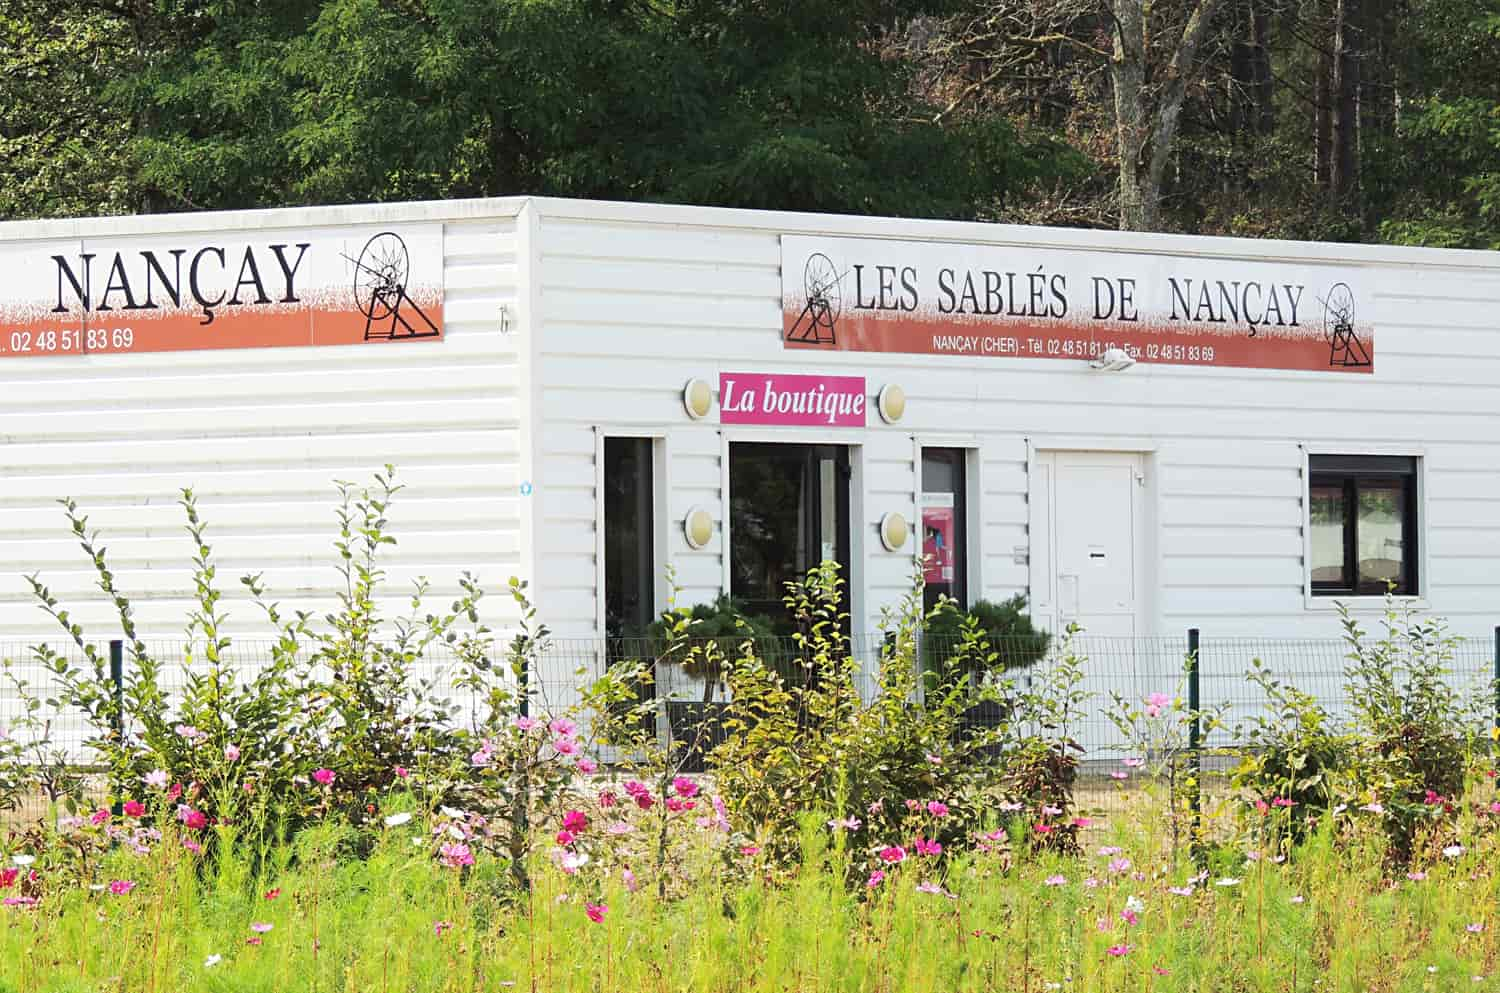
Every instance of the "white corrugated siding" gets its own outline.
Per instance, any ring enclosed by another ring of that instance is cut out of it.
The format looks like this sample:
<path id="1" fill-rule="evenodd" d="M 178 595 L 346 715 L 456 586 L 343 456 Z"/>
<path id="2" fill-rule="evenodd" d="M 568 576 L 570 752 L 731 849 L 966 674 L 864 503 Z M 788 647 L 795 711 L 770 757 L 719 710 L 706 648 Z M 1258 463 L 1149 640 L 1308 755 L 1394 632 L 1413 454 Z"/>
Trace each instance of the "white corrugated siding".
<path id="1" fill-rule="evenodd" d="M 389 347 L 350 346 L 16 359 L 0 362 L 0 642 L 57 641 L 61 631 L 37 606 L 22 575 L 35 571 L 96 641 L 117 635 L 118 626 L 55 500 L 71 495 L 101 534 L 118 585 L 131 599 L 143 633 L 165 639 L 179 637 L 192 604 L 191 547 L 177 501 L 180 488 L 192 487 L 206 521 L 233 634 L 249 637 L 271 633 L 237 580 L 258 572 L 284 609 L 332 610 L 336 593 L 336 479 L 364 483 L 389 462 L 403 487 L 388 517 L 398 542 L 388 553 L 387 617 L 406 613 L 412 580 L 428 577 L 432 608 L 446 609 L 463 571 L 476 572 L 496 595 L 521 566 L 523 544 L 520 499 L 523 405 L 519 333 L 501 334 L 500 307 L 507 307 L 512 330 L 519 328 L 518 201 L 493 201 L 0 226 L 0 237 L 208 230 L 235 226 L 265 228 L 438 219 L 444 222 L 445 340 Z M 508 596 L 489 600 L 489 620 L 499 628 L 514 614 Z"/>

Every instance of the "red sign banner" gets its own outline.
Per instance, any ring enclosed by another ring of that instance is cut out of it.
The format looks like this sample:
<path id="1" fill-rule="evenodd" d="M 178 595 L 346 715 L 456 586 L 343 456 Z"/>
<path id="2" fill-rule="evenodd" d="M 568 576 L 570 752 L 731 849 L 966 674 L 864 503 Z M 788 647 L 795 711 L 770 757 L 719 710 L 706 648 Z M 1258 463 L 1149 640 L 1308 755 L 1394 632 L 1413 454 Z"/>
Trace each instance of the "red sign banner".
<path id="1" fill-rule="evenodd" d="M 1322 265 L 926 242 L 782 236 L 782 339 L 787 349 L 885 352 L 987 358 L 1024 358 L 1274 369 L 1370 374 L 1374 370 L 1375 330 L 1366 312 L 1371 295 L 1359 270 Z"/>
<path id="2" fill-rule="evenodd" d="M 0 358 L 399 342 L 442 339 L 442 228 L 439 223 L 390 229 L 366 228 L 271 231 L 243 236 L 223 233 L 16 243 L 0 250 Z"/>

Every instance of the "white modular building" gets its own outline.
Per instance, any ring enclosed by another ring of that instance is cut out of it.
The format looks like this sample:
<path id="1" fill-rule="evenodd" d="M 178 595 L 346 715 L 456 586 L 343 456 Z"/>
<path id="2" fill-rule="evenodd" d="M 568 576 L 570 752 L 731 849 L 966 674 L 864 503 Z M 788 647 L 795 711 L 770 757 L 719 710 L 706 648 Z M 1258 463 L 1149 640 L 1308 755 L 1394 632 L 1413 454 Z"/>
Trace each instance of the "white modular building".
<path id="1" fill-rule="evenodd" d="M 541 616 L 559 638 L 597 640 L 638 629 L 668 603 L 670 574 L 682 606 L 732 593 L 756 611 L 774 612 L 785 583 L 822 559 L 838 560 L 847 576 L 851 634 L 872 633 L 922 573 L 930 589 L 969 603 L 1026 594 L 1034 618 L 1055 632 L 1071 622 L 1102 636 L 1337 638 L 1336 601 L 1378 612 L 1385 590 L 1446 618 L 1459 633 L 1489 637 L 1500 609 L 1500 254 L 526 198 L 0 223 L 0 639 L 10 646 L 59 634 L 23 578 L 36 573 L 96 639 L 119 631 L 56 501 L 71 496 L 103 535 L 118 586 L 130 595 L 143 633 L 179 635 L 194 593 L 178 490 L 191 486 L 206 520 L 235 633 L 269 634 L 233 576 L 259 572 L 278 601 L 320 613 L 334 607 L 334 479 L 362 481 L 389 462 L 405 487 L 391 512 L 390 613 L 419 576 L 446 602 L 466 569 L 497 590 L 512 574 L 527 579 Z M 494 627 L 513 616 L 504 596 L 491 599 Z"/>

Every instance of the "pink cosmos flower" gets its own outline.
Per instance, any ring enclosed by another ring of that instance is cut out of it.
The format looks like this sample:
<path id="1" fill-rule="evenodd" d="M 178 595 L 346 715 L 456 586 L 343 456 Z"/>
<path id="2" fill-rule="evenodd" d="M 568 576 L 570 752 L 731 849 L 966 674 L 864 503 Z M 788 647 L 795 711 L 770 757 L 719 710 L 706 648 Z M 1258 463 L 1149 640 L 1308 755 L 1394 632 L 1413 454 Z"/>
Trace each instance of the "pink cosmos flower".
<path id="1" fill-rule="evenodd" d="M 1047 877 L 1044 881 L 1045 886 L 1054 887 L 1066 885 L 1067 881 L 1066 877 L 1062 875 L 1054 875 Z"/>
<path id="2" fill-rule="evenodd" d="M 686 802 L 675 796 L 666 798 L 665 805 L 668 811 L 675 813 L 688 809 Z"/>
<path id="3" fill-rule="evenodd" d="M 1305 897 L 1299 894 L 1291 897 L 1289 901 L 1293 904 L 1303 904 L 1305 901 Z"/>
<path id="4" fill-rule="evenodd" d="M 1153 966 L 1152 969 L 1153 973 L 1160 976 L 1167 976 L 1171 974 L 1169 969 L 1158 966 Z"/>
<path id="5" fill-rule="evenodd" d="M 520 716 L 515 719 L 514 724 L 516 728 L 524 733 L 532 730 L 536 727 L 536 723 L 531 717 Z"/>
<path id="6" fill-rule="evenodd" d="M 572 845 L 576 839 L 572 833 L 565 829 L 559 831 L 555 838 L 557 845 L 563 847 L 567 847 Z"/>
<path id="7" fill-rule="evenodd" d="M 564 755 L 573 755 L 579 752 L 578 742 L 570 738 L 560 738 L 554 741 L 553 746 L 554 750 L 559 754 Z"/>
<path id="8" fill-rule="evenodd" d="M 567 810 L 563 816 L 563 828 L 574 833 L 580 833 L 588 828 L 588 817 L 580 810 Z"/>
<path id="9" fill-rule="evenodd" d="M 1123 849 L 1118 846 L 1102 846 L 1097 850 L 1097 854 L 1101 857 L 1112 857 L 1121 854 Z"/>
<path id="10" fill-rule="evenodd" d="M 159 789 L 166 789 L 168 782 L 168 773 L 164 770 L 156 769 L 147 773 L 142 779 L 143 783 L 149 787 Z"/>
<path id="11" fill-rule="evenodd" d="M 1500 801 L 1493 801 L 1490 805 L 1488 809 L 1491 814 L 1500 814 Z"/>
<path id="12" fill-rule="evenodd" d="M 0 871 L 0 889 L 10 888 L 15 884 L 19 874 L 19 868 L 6 868 Z"/>
<path id="13" fill-rule="evenodd" d="M 1168 892 L 1174 895 L 1182 897 L 1188 897 L 1192 896 L 1194 891 L 1191 886 L 1184 886 L 1182 887 L 1169 887 Z"/>
<path id="14" fill-rule="evenodd" d="M 262 922 L 252 922 L 249 926 L 252 931 L 258 933 L 262 934 L 270 932 L 274 926 L 272 923 Z"/>
<path id="15" fill-rule="evenodd" d="M 1126 944 L 1118 944 L 1108 947 L 1106 950 L 1107 954 L 1113 957 L 1121 957 L 1127 955 L 1133 950 L 1133 946 Z"/>
<path id="16" fill-rule="evenodd" d="M 1478 922 L 1467 924 L 1466 931 L 1469 933 L 1476 934 L 1484 932 L 1484 925 Z"/>
<path id="17" fill-rule="evenodd" d="M 903 847 L 897 846 L 887 846 L 878 853 L 878 857 L 884 862 L 888 864 L 896 864 L 904 861 L 907 857 L 907 852 Z"/>
<path id="18" fill-rule="evenodd" d="M 1013 813 L 1018 812 L 1024 809 L 1024 804 L 1017 802 L 1011 802 L 1003 801 L 996 804 L 997 810 L 1007 813 Z"/>
<path id="19" fill-rule="evenodd" d="M 447 921 L 441 920 L 434 922 L 434 928 L 435 936 L 441 938 L 445 930 L 453 929 L 453 925 Z"/>
<path id="20" fill-rule="evenodd" d="M 176 802 L 183 792 L 183 786 L 179 783 L 175 783 L 167 790 L 166 797 L 169 802 Z"/>
<path id="21" fill-rule="evenodd" d="M 182 841 L 183 847 L 195 855 L 201 855 L 203 851 L 201 844 L 191 838 L 184 838 Z M 143 850 L 141 854 L 145 853 Z"/>
<path id="22" fill-rule="evenodd" d="M 564 717 L 560 717 L 553 720 L 549 726 L 549 730 L 555 735 L 561 737 L 573 737 L 577 731 L 577 726 L 575 722 L 568 718 Z"/>
<path id="23" fill-rule="evenodd" d="M 1412 871 L 1407 873 L 1407 878 L 1412 881 L 1419 882 L 1427 879 L 1427 873 L 1423 871 Z"/>
<path id="24" fill-rule="evenodd" d="M 1122 921 L 1129 925 L 1134 926 L 1138 925 L 1139 921 L 1139 915 L 1133 910 L 1128 908 L 1122 911 L 1121 916 Z"/>
<path id="25" fill-rule="evenodd" d="M 1150 694 L 1146 699 L 1145 713 L 1148 718 L 1155 718 L 1159 716 L 1162 709 L 1168 707 L 1172 701 L 1172 697 L 1163 693 L 1156 692 Z"/>
<path id="26" fill-rule="evenodd" d="M 1097 889 L 1101 884 L 1100 880 L 1094 877 L 1089 877 L 1084 880 L 1083 884 L 1086 889 Z"/>
<path id="27" fill-rule="evenodd" d="M 1270 809 L 1269 805 L 1262 799 L 1258 799 L 1254 801 L 1254 807 L 1258 813 L 1264 815 L 1268 813 Z"/>
<path id="28" fill-rule="evenodd" d="M 643 795 L 649 796 L 651 791 L 645 784 L 635 780 L 630 780 L 625 783 L 623 788 L 627 794 L 633 798 L 637 798 Z"/>
<path id="29" fill-rule="evenodd" d="M 638 889 L 639 884 L 637 878 L 631 869 L 627 867 L 622 869 L 622 880 L 628 892 L 635 893 Z"/>
<path id="30" fill-rule="evenodd" d="M 201 830 L 207 826 L 207 818 L 203 812 L 187 807 L 179 806 L 178 819 L 188 828 L 194 830 Z"/>
<path id="31" fill-rule="evenodd" d="M 97 826 L 106 823 L 110 818 L 110 811 L 106 808 L 100 808 L 93 813 L 90 817 L 90 823 Z"/>
<path id="32" fill-rule="evenodd" d="M 1038 823 L 1034 825 L 1034 829 L 1037 833 L 1044 834 L 1050 833 L 1054 830 L 1054 826 L 1046 823 Z"/>
<path id="33" fill-rule="evenodd" d="M 1061 808 L 1054 805 L 1045 805 L 1041 807 L 1041 812 L 1044 816 L 1051 817 L 1059 816 L 1062 812 Z"/>
<path id="34" fill-rule="evenodd" d="M 606 833 L 617 836 L 632 833 L 635 828 L 627 822 L 621 821 L 609 823 L 605 829 Z"/>
<path id="35" fill-rule="evenodd" d="M 114 880 L 109 883 L 108 888 L 109 892 L 114 895 L 124 895 L 130 893 L 137 885 L 135 881 L 129 880 Z"/>
<path id="36" fill-rule="evenodd" d="M 474 859 L 471 849 L 465 844 L 457 842 L 449 842 L 440 847 L 440 856 L 443 863 L 450 868 L 458 868 L 474 865 Z"/>
<path id="37" fill-rule="evenodd" d="M 947 805 L 937 800 L 932 800 L 927 803 L 927 810 L 930 815 L 937 818 L 945 817 L 949 814 L 949 809 Z"/>
<path id="38" fill-rule="evenodd" d="M 915 838 L 914 848 L 918 856 L 937 856 L 941 854 L 943 849 L 941 844 L 934 840 L 929 840 L 922 837 Z"/>
<path id="39" fill-rule="evenodd" d="M 259 946 L 263 944 L 263 940 L 259 935 L 255 935 L 246 939 L 246 945 Z"/>
<path id="40" fill-rule="evenodd" d="M 635 801 L 638 808 L 642 810 L 649 810 L 655 805 L 655 798 L 648 793 L 643 793 L 634 797 Z"/>
<path id="41" fill-rule="evenodd" d="M 1094 822 L 1091 818 L 1081 817 L 1076 817 L 1071 822 L 1072 826 L 1082 829 L 1091 826 Z"/>
<path id="42" fill-rule="evenodd" d="M 1109 772 L 1112 779 L 1124 781 L 1129 778 L 1127 773 L 1118 770 Z"/>
<path id="43" fill-rule="evenodd" d="M 1288 808 L 1296 806 L 1296 801 L 1286 797 L 1277 797 L 1272 800 L 1271 804 L 1273 807 Z"/>
<path id="44" fill-rule="evenodd" d="M 394 774 L 399 778 L 404 779 L 406 778 L 411 774 L 407 768 L 397 765 L 399 766 L 394 767 Z"/>
<path id="45" fill-rule="evenodd" d="M 916 886 L 917 892 L 936 895 L 940 895 L 944 892 L 942 888 L 930 882 L 923 882 Z"/>
<path id="46" fill-rule="evenodd" d="M 679 777 L 673 778 L 672 785 L 675 792 L 681 797 L 685 799 L 690 799 L 696 796 L 699 791 L 699 787 L 697 783 L 686 777 Z"/>
<path id="47" fill-rule="evenodd" d="M 1128 768 L 1140 768 L 1145 766 L 1145 759 L 1140 757 L 1127 757 L 1122 760 L 1122 764 Z"/>
<path id="48" fill-rule="evenodd" d="M 336 775 L 332 770 L 325 768 L 318 768 L 313 774 L 313 779 L 321 785 L 327 786 L 333 783 Z"/>
<path id="49" fill-rule="evenodd" d="M 601 904 L 586 903 L 585 908 L 588 919 L 594 923 L 602 923 L 609 909 L 607 905 Z"/>
<path id="50" fill-rule="evenodd" d="M 871 873 L 867 880 L 866 887 L 872 889 L 877 887 L 885 880 L 886 876 L 885 871 L 878 869 L 874 869 Z"/>
<path id="51" fill-rule="evenodd" d="M 840 819 L 831 820 L 826 823 L 828 827 L 835 830 L 842 829 L 850 831 L 858 831 L 862 825 L 861 820 L 853 816 Z"/>
<path id="52" fill-rule="evenodd" d="M 875 801 L 868 805 L 867 811 L 869 815 L 876 816 L 882 813 L 884 808 L 884 804 L 883 799 Z"/>
<path id="53" fill-rule="evenodd" d="M 742 856 L 751 857 L 759 853 L 761 850 L 759 846 L 751 844 L 740 846 L 739 852 Z"/>
<path id="54" fill-rule="evenodd" d="M 241 756 L 241 750 L 235 745 L 231 743 L 225 746 L 223 754 L 226 761 L 233 762 L 237 761 Z"/>
<path id="55" fill-rule="evenodd" d="M 1120 874 L 1129 870 L 1132 863 L 1127 857 L 1120 857 L 1114 859 L 1109 862 L 1107 867 L 1110 873 L 1115 874 Z"/>
<path id="56" fill-rule="evenodd" d="M 280 888 L 273 888 L 263 893 L 263 899 L 269 901 L 277 899 L 282 892 Z"/>
<path id="57" fill-rule="evenodd" d="M 598 805 L 602 808 L 607 809 L 616 805 L 619 799 L 613 791 L 606 789 L 600 791 L 597 798 Z"/>
<path id="58" fill-rule="evenodd" d="M 915 813 L 921 808 L 921 804 L 918 800 L 909 798 L 905 801 L 905 805 L 908 811 Z"/>
<path id="59" fill-rule="evenodd" d="M 28 907 L 35 906 L 38 901 L 36 897 L 22 896 L 7 897 L 1 902 L 4 906 L 11 907 Z"/>
<path id="60" fill-rule="evenodd" d="M 941 757 L 937 755 L 928 753 L 925 757 L 928 763 L 936 766 L 944 764 Z"/>
<path id="61" fill-rule="evenodd" d="M 576 762 L 576 767 L 580 773 L 587 775 L 592 775 L 597 772 L 598 766 L 596 761 L 587 757 L 580 757 Z"/>
<path id="62" fill-rule="evenodd" d="M 125 802 L 122 807 L 124 815 L 131 818 L 139 818 L 144 814 L 145 808 L 143 804 L 138 801 L 131 800 Z"/>

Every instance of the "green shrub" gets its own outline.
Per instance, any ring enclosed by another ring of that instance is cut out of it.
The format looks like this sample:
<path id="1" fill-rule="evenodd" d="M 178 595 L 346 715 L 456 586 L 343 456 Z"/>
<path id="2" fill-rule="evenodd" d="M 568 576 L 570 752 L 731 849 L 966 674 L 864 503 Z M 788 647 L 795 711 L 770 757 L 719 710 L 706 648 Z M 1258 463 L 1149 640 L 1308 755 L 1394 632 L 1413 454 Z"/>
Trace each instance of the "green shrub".
<path id="1" fill-rule="evenodd" d="M 1029 667 L 1045 656 L 1050 642 L 1050 633 L 1036 627 L 1026 610 L 1026 596 L 1019 594 L 997 604 L 985 600 L 976 601 L 966 612 L 950 599 L 943 598 L 925 618 L 923 655 L 926 668 L 952 679 L 966 673 L 977 677 Z"/>

